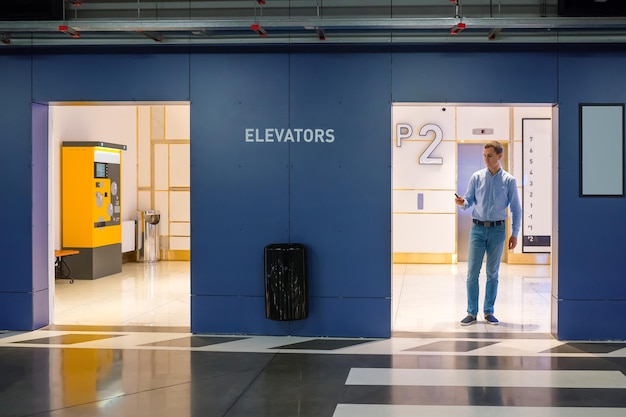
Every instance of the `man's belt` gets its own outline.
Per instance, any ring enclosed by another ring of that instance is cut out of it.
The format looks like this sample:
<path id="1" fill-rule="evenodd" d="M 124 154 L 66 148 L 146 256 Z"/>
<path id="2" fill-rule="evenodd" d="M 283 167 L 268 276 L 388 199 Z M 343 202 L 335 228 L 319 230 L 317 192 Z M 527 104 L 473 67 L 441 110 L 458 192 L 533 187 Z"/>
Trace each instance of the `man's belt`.
<path id="1" fill-rule="evenodd" d="M 482 226 L 487 227 L 498 226 L 504 224 L 505 224 L 505 220 L 489 221 L 482 221 L 475 219 L 473 219 L 473 223 Z"/>

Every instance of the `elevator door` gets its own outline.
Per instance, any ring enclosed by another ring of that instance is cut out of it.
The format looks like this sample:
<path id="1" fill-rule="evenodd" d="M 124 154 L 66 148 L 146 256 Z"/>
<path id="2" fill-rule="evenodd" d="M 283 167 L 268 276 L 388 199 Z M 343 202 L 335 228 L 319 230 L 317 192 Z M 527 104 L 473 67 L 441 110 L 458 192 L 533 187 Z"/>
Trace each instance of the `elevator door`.
<path id="1" fill-rule="evenodd" d="M 484 144 L 481 143 L 477 144 L 458 144 L 458 177 L 457 179 L 458 189 L 457 193 L 462 197 L 466 192 L 469 179 L 474 172 L 485 167 L 483 160 L 483 154 Z M 458 209 L 457 237 L 458 257 L 458 262 L 467 262 L 468 256 L 468 239 L 472 221 L 472 208 L 465 210 Z"/>

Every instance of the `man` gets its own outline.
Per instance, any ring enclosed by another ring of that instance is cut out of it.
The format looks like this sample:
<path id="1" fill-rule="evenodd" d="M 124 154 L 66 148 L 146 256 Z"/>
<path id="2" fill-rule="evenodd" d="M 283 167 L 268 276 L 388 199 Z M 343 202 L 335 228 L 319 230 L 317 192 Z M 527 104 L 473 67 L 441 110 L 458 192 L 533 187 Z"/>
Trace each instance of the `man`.
<path id="1" fill-rule="evenodd" d="M 484 145 L 483 156 L 486 167 L 474 173 L 471 177 L 464 197 L 457 196 L 454 202 L 464 210 L 474 206 L 472 213 L 473 222 L 469 236 L 468 267 L 466 283 L 467 289 L 467 316 L 461 320 L 461 325 L 466 326 L 476 322 L 478 310 L 479 286 L 478 280 L 485 253 L 487 254 L 486 267 L 487 280 L 483 308 L 485 323 L 496 325 L 500 322 L 494 315 L 494 306 L 497 294 L 498 284 L 498 274 L 503 247 L 506 236 L 507 207 L 510 207 L 512 215 L 512 228 L 508 243 L 509 250 L 516 248 L 521 219 L 521 207 L 515 178 L 507 172 L 502 169 L 501 164 L 503 153 L 502 145 L 495 140 Z"/>

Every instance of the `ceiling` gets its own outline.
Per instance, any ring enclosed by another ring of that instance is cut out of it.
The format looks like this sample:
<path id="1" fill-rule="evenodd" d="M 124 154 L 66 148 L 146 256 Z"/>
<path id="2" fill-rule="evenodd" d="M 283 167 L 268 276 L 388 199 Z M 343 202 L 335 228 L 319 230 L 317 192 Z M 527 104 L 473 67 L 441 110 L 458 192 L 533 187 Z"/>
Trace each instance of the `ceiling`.
<path id="1" fill-rule="evenodd" d="M 327 44 L 412 44 L 435 43 L 603 43 L 626 42 L 626 16 L 597 16 L 609 14 L 605 9 L 615 1 L 626 4 L 625 0 L 560 0 L 589 4 L 595 17 L 581 17 L 579 12 L 559 13 L 559 0 L 265 0 L 207 0 L 203 1 L 187 0 L 151 1 L 144 0 L 55 0 L 62 3 L 57 10 L 58 15 L 50 20 L 0 20 L 0 48 L 25 46 L 138 45 L 162 44 L 185 45 Z M 11 2 L 37 2 L 37 0 L 1 0 L 7 4 Z M 617 8 L 626 8 L 618 3 Z"/>

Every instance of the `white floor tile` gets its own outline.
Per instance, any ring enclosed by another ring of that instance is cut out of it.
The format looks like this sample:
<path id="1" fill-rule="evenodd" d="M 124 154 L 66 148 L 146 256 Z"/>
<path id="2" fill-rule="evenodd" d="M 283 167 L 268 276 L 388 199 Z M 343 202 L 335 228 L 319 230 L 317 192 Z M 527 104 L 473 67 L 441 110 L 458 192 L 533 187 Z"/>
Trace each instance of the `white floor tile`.
<path id="1" fill-rule="evenodd" d="M 352 368 L 346 380 L 346 385 L 420 386 L 445 386 L 492 387 L 521 387 L 564 388 L 622 389 L 626 388 L 626 376 L 619 371 L 573 370 L 531 370 L 449 369 L 399 369 L 377 368 Z"/>
<path id="2" fill-rule="evenodd" d="M 551 417 L 624 417 L 624 408 L 575 407 L 520 407 L 498 406 L 422 406 L 416 405 L 338 404 L 332 417 L 403 417 L 426 416 L 449 417 L 499 417 L 503 416 L 510 417 L 526 417 L 530 416 Z"/>

